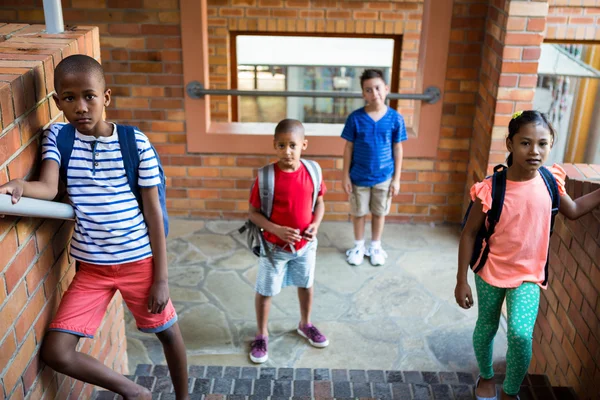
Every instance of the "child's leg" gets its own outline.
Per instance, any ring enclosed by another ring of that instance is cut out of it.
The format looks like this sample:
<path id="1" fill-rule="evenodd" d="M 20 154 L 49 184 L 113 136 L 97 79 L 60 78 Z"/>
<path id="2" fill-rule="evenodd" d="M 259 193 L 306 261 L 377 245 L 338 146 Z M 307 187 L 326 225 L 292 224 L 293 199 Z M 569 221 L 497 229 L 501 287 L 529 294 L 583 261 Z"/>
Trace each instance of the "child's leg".
<path id="1" fill-rule="evenodd" d="M 365 240 L 365 226 L 366 216 L 369 211 L 370 188 L 353 185 L 350 195 L 350 213 L 352 217 L 354 236 L 354 246 L 347 251 L 346 252 L 346 260 L 350 265 L 357 266 L 362 264 L 366 253 Z"/>
<path id="2" fill-rule="evenodd" d="M 297 287 L 301 314 L 301 320 L 298 326 L 297 332 L 303 337 L 308 340 L 311 345 L 318 348 L 328 347 L 329 341 L 311 322 L 311 316 L 314 292 L 314 282 L 316 259 L 316 254 L 318 243 L 316 239 L 299 251 L 296 256 L 289 264 L 285 281 L 288 285 Z"/>
<path id="3" fill-rule="evenodd" d="M 255 285 L 255 307 L 257 323 L 257 335 L 268 336 L 268 317 L 270 312 L 272 297 L 278 294 L 282 288 L 287 264 L 292 254 L 282 250 L 270 243 L 266 243 L 270 252 L 271 260 L 266 254 L 267 249 L 261 248 L 261 254 L 259 258 L 259 263 L 258 272 Z"/>
<path id="4" fill-rule="evenodd" d="M 268 336 L 268 318 L 270 310 L 272 296 L 264 296 L 257 292 L 255 296 L 255 305 L 257 324 L 257 334 L 263 336 Z"/>
<path id="5" fill-rule="evenodd" d="M 105 366 L 99 361 L 85 354 L 75 351 L 80 336 L 92 337 L 100 325 L 108 305 L 115 293 L 114 276 L 119 267 L 103 265 L 101 266 L 84 263 L 79 263 L 78 271 L 62 299 L 57 313 L 49 327 L 42 345 L 41 354 L 43 361 L 56 371 L 85 382 L 100 386 L 122 395 L 126 399 L 151 399 L 151 395 L 148 390 L 136 384 Z"/>
<path id="6" fill-rule="evenodd" d="M 289 278 L 287 280 L 289 284 L 298 288 L 298 294 L 301 316 L 301 327 L 311 323 L 311 316 L 314 292 L 313 288 L 316 260 L 316 253 L 318 246 L 318 241 L 315 239 L 314 241 L 307 243 L 305 248 L 300 251 L 295 258 L 290 261 L 287 273 Z"/>
<path id="7" fill-rule="evenodd" d="M 369 207 L 372 215 L 372 241 L 376 242 L 380 242 L 383 233 L 385 221 L 385 217 L 390 211 L 392 197 L 390 191 L 391 179 L 373 186 L 371 189 L 371 194 Z"/>
<path id="8" fill-rule="evenodd" d="M 189 399 L 188 388 L 187 360 L 185 347 L 179 326 L 176 323 L 166 330 L 156 334 L 163 346 L 163 349 L 172 379 L 176 397 L 176 399 Z"/>
<path id="9" fill-rule="evenodd" d="M 353 216 L 352 218 L 354 231 L 354 235 L 355 241 L 363 241 L 365 236 L 365 221 L 366 217 L 364 215 L 362 216 Z"/>
<path id="10" fill-rule="evenodd" d="M 384 229 L 385 220 L 385 216 L 383 215 L 378 215 L 372 214 L 372 219 L 371 223 L 372 229 L 372 241 L 378 242 L 381 241 L 382 234 Z"/>
<path id="11" fill-rule="evenodd" d="M 529 367 L 532 355 L 532 344 L 534 327 L 538 311 L 540 295 L 540 289 L 537 284 L 526 282 L 517 288 L 507 290 L 507 321 L 508 331 L 507 335 L 508 339 L 507 364 L 506 375 L 503 387 L 505 393 L 511 396 L 516 396 Z"/>
<path id="12" fill-rule="evenodd" d="M 369 211 L 369 207 L 371 192 L 371 188 L 352 185 L 352 192 L 350 195 L 350 200 L 351 212 L 353 224 L 355 241 L 359 242 L 364 241 L 365 235 L 365 226 L 366 216 Z"/>
<path id="13" fill-rule="evenodd" d="M 148 302 L 152 286 L 154 282 L 154 266 L 153 257 L 130 263 L 122 264 L 115 276 L 115 283 L 130 311 L 134 317 L 139 330 L 148 333 L 155 333 L 162 344 L 175 390 L 177 400 L 187 399 L 188 385 L 186 351 L 177 321 L 177 315 L 171 300 L 168 300 L 167 304 L 159 314 L 152 314 L 148 309 Z"/>
<path id="14" fill-rule="evenodd" d="M 298 287 L 298 295 L 300 307 L 301 317 L 301 324 L 302 326 L 312 323 L 310 318 L 312 310 L 313 299 L 314 291 L 312 285 L 310 288 L 306 288 Z"/>
<path id="15" fill-rule="evenodd" d="M 480 371 L 480 376 L 483 379 L 479 386 L 480 391 L 477 395 L 491 397 L 495 394 L 495 385 L 492 379 L 494 377 L 493 364 L 493 344 L 494 338 L 498 330 L 502 304 L 504 299 L 506 289 L 495 287 L 487 283 L 477 275 L 475 275 L 476 286 L 478 302 L 478 317 L 473 335 L 473 340 L 474 350 Z"/>
<path id="16" fill-rule="evenodd" d="M 46 335 L 42 346 L 41 353 L 42 360 L 53 369 L 58 372 L 88 383 L 105 388 L 121 395 L 127 400 L 132 399 L 152 399 L 152 395 L 147 389 L 136 384 L 120 374 L 112 370 L 96 359 L 88 355 L 76 351 L 76 346 L 79 340 L 79 337 L 69 333 L 54 331 L 49 331 Z"/>

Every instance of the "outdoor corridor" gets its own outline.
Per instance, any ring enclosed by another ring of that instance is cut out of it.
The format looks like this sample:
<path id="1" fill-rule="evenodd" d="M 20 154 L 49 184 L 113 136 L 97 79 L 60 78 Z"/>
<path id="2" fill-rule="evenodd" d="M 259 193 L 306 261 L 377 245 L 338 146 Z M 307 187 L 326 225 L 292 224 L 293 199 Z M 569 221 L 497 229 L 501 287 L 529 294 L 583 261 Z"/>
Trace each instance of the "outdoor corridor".
<path id="1" fill-rule="evenodd" d="M 274 298 L 270 321 L 269 361 L 262 366 L 433 371 L 456 371 L 477 372 L 471 338 L 476 319 L 476 310 L 464 311 L 454 301 L 458 232 L 455 226 L 387 224 L 382 245 L 389 255 L 384 267 L 372 267 L 367 260 L 359 267 L 351 267 L 345 261 L 344 251 L 353 242 L 351 224 L 324 222 L 319 233 L 313 321 L 328 337 L 331 344 L 326 350 L 310 347 L 295 331 L 299 318 L 299 310 L 295 288 L 287 288 Z M 246 247 L 245 238 L 237 232 L 243 221 L 197 221 L 172 219 L 168 245 L 171 295 L 180 317 L 180 324 L 188 351 L 189 365 L 252 366 L 248 357 L 249 343 L 255 335 L 254 293 L 253 288 L 257 271 L 257 259 Z M 131 317 L 127 311 L 127 328 L 129 365 L 132 374 L 138 364 L 166 364 L 159 342 L 153 336 L 138 332 Z M 504 372 L 504 356 L 506 349 L 506 335 L 501 325 L 495 346 L 497 372 Z"/>

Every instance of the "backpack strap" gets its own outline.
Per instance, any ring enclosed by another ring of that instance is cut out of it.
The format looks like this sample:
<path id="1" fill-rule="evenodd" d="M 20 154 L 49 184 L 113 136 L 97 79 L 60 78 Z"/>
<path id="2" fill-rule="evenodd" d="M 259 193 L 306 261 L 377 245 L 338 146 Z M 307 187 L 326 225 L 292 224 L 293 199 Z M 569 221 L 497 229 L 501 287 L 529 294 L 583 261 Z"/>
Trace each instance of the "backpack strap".
<path id="1" fill-rule="evenodd" d="M 319 192 L 321 187 L 322 179 L 322 171 L 319 164 L 316 162 L 311 160 L 301 159 L 302 164 L 305 166 L 312 180 L 314 189 L 313 192 L 312 210 L 314 213 Z"/>
<path id="2" fill-rule="evenodd" d="M 555 222 L 555 218 L 559 211 L 560 201 L 560 195 L 558 189 L 558 185 L 556 179 L 549 169 L 543 166 L 539 170 L 539 171 L 550 194 L 552 202 L 551 220 L 550 229 L 550 236 L 552 235 Z M 549 254 L 550 248 L 548 248 L 548 253 L 546 262 L 545 267 L 545 278 L 542 285 L 546 285 L 548 283 L 549 259 Z"/>
<path id="3" fill-rule="evenodd" d="M 552 203 L 551 228 L 550 232 L 552 233 L 554 225 L 555 218 L 559 211 L 560 201 L 560 195 L 558 189 L 558 185 L 556 179 L 550 170 L 542 165 L 539 170 L 540 173 L 548 190 L 551 197 Z"/>
<path id="4" fill-rule="evenodd" d="M 495 227 L 499 220 L 502 212 L 506 188 L 507 174 L 507 168 L 503 165 L 499 165 L 494 168 L 494 173 L 492 177 L 492 208 L 488 211 L 486 220 L 487 222 L 487 228 L 484 235 L 485 245 L 478 263 L 473 268 L 473 270 L 476 274 L 485 264 L 489 254 L 489 240 L 494 233 Z"/>
<path id="5" fill-rule="evenodd" d="M 259 169 L 258 174 L 258 184 L 259 193 L 261 201 L 261 211 L 266 218 L 270 219 L 272 213 L 274 193 L 275 181 L 275 175 L 274 164 L 269 164 Z"/>
<path id="6" fill-rule="evenodd" d="M 129 185 L 131 190 L 138 202 L 140 209 L 142 209 L 141 193 L 139 189 L 138 180 L 140 160 L 135 134 L 135 127 L 122 125 L 117 125 L 118 138 L 124 167 Z"/>
<path id="7" fill-rule="evenodd" d="M 59 172 L 60 178 L 66 186 L 67 182 L 67 170 L 70 160 L 74 145 L 75 135 L 75 127 L 69 123 L 67 123 L 60 129 L 57 135 L 56 144 L 61 157 L 60 164 Z"/>

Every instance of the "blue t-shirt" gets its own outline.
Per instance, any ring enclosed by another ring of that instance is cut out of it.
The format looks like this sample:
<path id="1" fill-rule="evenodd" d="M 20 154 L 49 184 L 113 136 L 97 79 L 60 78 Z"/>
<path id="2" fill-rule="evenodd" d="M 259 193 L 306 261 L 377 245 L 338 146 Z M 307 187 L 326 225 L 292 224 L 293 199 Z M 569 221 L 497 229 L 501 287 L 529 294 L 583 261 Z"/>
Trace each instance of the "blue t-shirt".
<path id="1" fill-rule="evenodd" d="M 370 187 L 390 179 L 394 173 L 393 144 L 407 140 L 407 133 L 403 117 L 395 110 L 388 107 L 386 114 L 376 122 L 368 115 L 364 108 L 357 109 L 348 116 L 342 134 L 342 138 L 354 144 L 350 170 L 350 176 L 352 183 L 358 186 Z"/>

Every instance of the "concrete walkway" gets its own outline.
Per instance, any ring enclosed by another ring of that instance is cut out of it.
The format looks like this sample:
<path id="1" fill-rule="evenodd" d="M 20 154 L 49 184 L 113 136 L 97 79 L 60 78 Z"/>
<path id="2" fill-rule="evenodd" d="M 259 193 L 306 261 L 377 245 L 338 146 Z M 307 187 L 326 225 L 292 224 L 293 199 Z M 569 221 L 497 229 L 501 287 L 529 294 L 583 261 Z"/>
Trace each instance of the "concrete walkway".
<path id="1" fill-rule="evenodd" d="M 295 288 L 287 288 L 274 298 L 270 321 L 269 361 L 264 366 L 292 367 L 475 372 L 477 368 L 470 340 L 476 319 L 476 310 L 464 311 L 455 304 L 453 292 L 455 284 L 458 233 L 455 227 L 389 224 L 386 228 L 383 245 L 389 256 L 385 267 L 372 267 L 367 260 L 360 267 L 351 267 L 345 261 L 344 251 L 353 244 L 352 227 L 349 223 L 323 223 L 319 233 L 313 321 L 328 337 L 331 344 L 327 349 L 314 349 L 295 333 L 300 314 Z M 254 294 L 253 287 L 257 271 L 257 259 L 245 246 L 245 238 L 236 232 L 242 221 L 212 221 L 172 220 L 168 244 L 171 296 L 178 311 L 190 364 L 240 366 L 252 365 L 248 358 L 249 343 L 255 334 Z M 126 312 L 129 363 L 132 372 L 138 364 L 164 364 L 165 360 L 159 343 L 155 337 L 138 332 L 130 315 Z M 507 338 L 501 327 L 495 343 L 495 356 L 498 372 L 503 372 Z"/>

